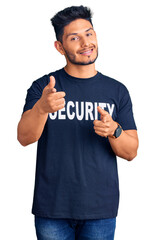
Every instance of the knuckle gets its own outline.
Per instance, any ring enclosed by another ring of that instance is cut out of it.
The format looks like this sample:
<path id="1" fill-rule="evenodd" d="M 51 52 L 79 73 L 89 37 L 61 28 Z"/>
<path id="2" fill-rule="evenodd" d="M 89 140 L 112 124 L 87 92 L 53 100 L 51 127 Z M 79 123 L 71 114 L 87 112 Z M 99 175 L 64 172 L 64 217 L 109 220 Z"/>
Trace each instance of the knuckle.
<path id="1" fill-rule="evenodd" d="M 61 98 L 65 97 L 66 93 L 62 91 L 63 92 L 59 92 L 59 97 L 63 97 Z"/>
<path id="2" fill-rule="evenodd" d="M 107 129 L 104 129 L 103 134 L 106 135 L 107 133 Z"/>
<path id="3" fill-rule="evenodd" d="M 107 125 L 107 127 L 110 127 L 110 122 L 108 122 Z"/>
<path id="4" fill-rule="evenodd" d="M 55 107 L 54 102 L 49 100 L 49 105 L 52 109 L 53 108 Z"/>
<path id="5" fill-rule="evenodd" d="M 57 110 L 56 106 L 51 106 L 52 111 L 55 111 L 53 112 L 57 111 Z"/>
<path id="6" fill-rule="evenodd" d="M 64 104 L 60 104 L 62 105 L 59 105 L 58 110 L 64 108 Z"/>

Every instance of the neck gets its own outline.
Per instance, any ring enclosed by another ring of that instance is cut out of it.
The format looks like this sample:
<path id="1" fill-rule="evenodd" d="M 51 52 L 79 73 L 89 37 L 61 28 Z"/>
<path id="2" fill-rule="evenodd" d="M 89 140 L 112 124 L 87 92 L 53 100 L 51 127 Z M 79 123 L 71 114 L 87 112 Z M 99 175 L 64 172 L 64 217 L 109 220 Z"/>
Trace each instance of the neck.
<path id="1" fill-rule="evenodd" d="M 94 76 L 98 73 L 97 72 L 95 69 L 95 63 L 88 65 L 76 65 L 70 64 L 68 63 L 64 68 L 66 72 L 70 75 L 74 77 L 81 78 L 89 78 Z"/>

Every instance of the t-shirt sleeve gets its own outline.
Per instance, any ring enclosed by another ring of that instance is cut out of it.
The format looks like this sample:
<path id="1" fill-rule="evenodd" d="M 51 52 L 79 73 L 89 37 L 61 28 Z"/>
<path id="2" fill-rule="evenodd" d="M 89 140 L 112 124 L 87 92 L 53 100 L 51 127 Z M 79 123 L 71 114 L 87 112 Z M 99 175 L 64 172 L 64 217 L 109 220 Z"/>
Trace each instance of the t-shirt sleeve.
<path id="1" fill-rule="evenodd" d="M 133 114 L 133 108 L 131 98 L 129 92 L 125 86 L 123 85 L 122 84 L 122 89 L 120 99 L 119 105 L 119 109 L 117 114 L 117 118 L 116 121 L 122 126 L 123 130 L 137 130 L 137 129 Z"/>
<path id="2" fill-rule="evenodd" d="M 47 83 L 45 80 L 46 80 L 46 76 L 43 76 L 43 77 L 33 82 L 31 86 L 27 91 L 26 99 L 25 100 L 25 104 L 23 108 L 23 113 L 28 110 L 32 109 L 36 102 L 41 98 L 42 94 L 42 92 Z"/>

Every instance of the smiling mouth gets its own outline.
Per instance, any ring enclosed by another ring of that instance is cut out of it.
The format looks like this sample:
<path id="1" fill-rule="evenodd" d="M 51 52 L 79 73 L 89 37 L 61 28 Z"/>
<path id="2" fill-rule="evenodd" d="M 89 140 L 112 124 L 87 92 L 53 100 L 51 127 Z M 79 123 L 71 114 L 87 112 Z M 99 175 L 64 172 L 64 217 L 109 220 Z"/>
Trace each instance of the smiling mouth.
<path id="1" fill-rule="evenodd" d="M 93 51 L 93 49 L 89 49 L 80 53 L 82 55 L 90 55 Z"/>

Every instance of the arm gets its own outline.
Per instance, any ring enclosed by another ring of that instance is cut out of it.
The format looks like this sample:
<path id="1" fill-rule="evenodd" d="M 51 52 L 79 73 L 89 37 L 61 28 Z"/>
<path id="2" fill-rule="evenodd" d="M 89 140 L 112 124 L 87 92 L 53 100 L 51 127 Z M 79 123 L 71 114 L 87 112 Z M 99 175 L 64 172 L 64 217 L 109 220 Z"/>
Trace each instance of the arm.
<path id="1" fill-rule="evenodd" d="M 52 113 L 57 111 L 60 109 L 64 108 L 65 102 L 64 98 L 65 94 L 65 92 L 56 92 L 56 90 L 54 87 L 55 83 L 55 79 L 54 77 L 50 77 L 50 81 L 48 85 L 43 89 L 43 92 L 41 97 L 36 103 L 31 110 L 26 111 L 22 116 L 20 121 L 19 122 L 17 130 L 17 138 L 20 143 L 24 146 L 26 146 L 29 144 L 36 142 L 40 137 L 43 131 L 46 122 L 48 117 L 48 112 Z"/>
<path id="2" fill-rule="evenodd" d="M 44 128 L 48 115 L 47 113 L 43 114 L 41 114 L 40 110 L 40 106 L 39 99 L 32 109 L 25 112 L 24 113 L 22 116 L 20 121 L 19 122 L 17 130 L 17 138 L 21 145 L 26 146 L 37 141 L 40 137 Z"/>
<path id="3" fill-rule="evenodd" d="M 117 138 L 115 139 L 108 136 L 109 141 L 113 150 L 116 155 L 129 161 L 133 160 L 136 156 L 137 154 L 138 144 L 138 140 L 137 131 L 135 130 L 129 130 L 123 131 L 123 129 L 121 135 Z"/>
<path id="4" fill-rule="evenodd" d="M 99 135 L 103 137 L 108 137 L 110 143 L 113 150 L 116 155 L 129 161 L 133 159 L 137 154 L 138 144 L 138 140 L 137 131 L 135 130 L 126 130 L 125 132 L 123 129 L 121 135 L 117 138 L 116 139 L 112 138 L 113 135 L 116 128 L 117 128 L 117 124 L 112 118 L 108 112 L 102 109 L 98 106 L 98 110 L 101 115 L 101 120 L 95 120 L 94 122 L 94 126 L 95 132 Z"/>

